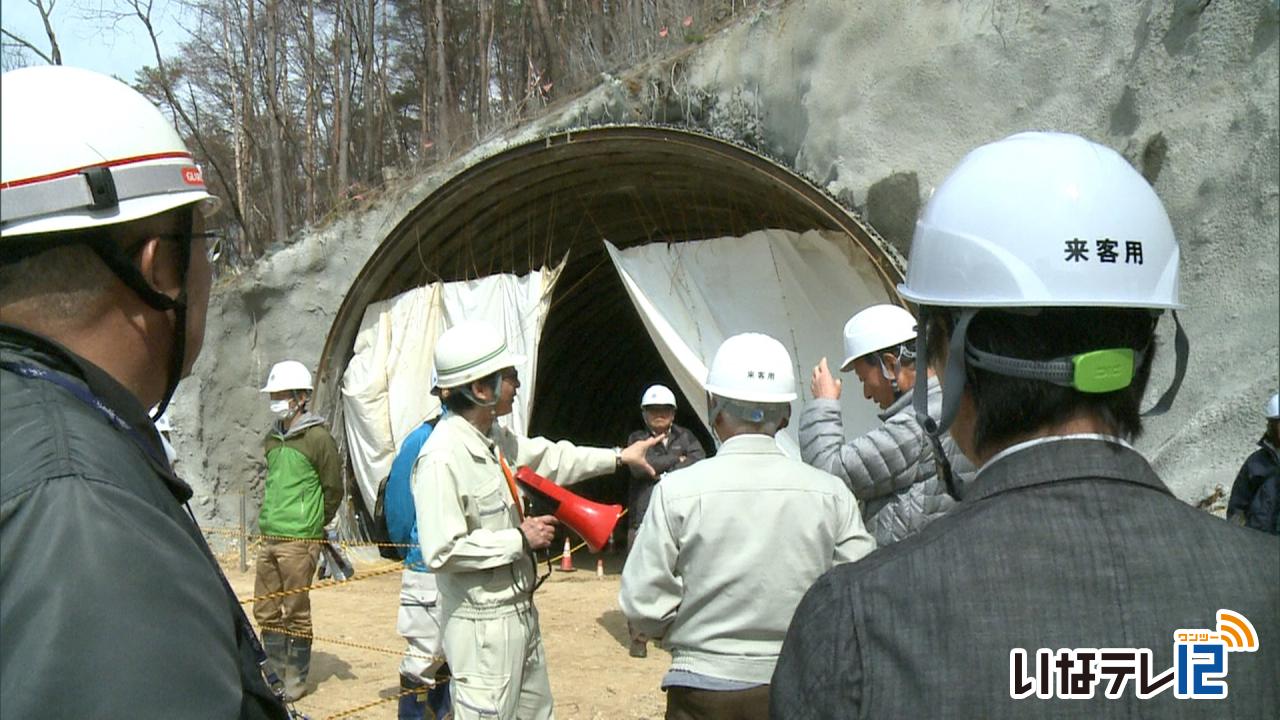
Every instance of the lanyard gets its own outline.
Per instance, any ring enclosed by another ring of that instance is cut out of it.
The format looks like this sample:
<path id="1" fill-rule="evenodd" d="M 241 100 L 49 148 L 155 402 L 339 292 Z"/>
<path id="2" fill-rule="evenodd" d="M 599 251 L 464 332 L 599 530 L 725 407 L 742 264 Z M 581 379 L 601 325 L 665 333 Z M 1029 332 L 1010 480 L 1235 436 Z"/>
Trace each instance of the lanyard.
<path id="1" fill-rule="evenodd" d="M 495 447 L 495 452 L 505 478 L 519 516 L 523 522 L 524 517 L 522 502 L 516 484 L 513 473 L 503 457 L 501 451 Z"/>
<path id="2" fill-rule="evenodd" d="M 5 361 L 0 363 L 0 367 L 25 377 L 51 383 L 66 390 L 83 403 L 99 412 L 111 425 L 128 436 L 145 454 L 167 472 L 172 474 L 172 468 L 166 456 L 155 448 L 145 435 L 127 422 L 82 384 L 73 381 L 63 375 L 34 365 Z"/>
<path id="3" fill-rule="evenodd" d="M 514 476 L 509 466 L 506 462 L 500 449 L 495 446 L 494 450 L 512 496 L 519 518 L 523 521 L 525 517 L 521 497 L 518 491 Z M 548 572 L 539 577 L 538 572 L 537 550 L 528 549 L 527 540 L 525 546 L 528 551 L 532 566 L 532 570 L 535 581 L 532 587 L 528 591 L 530 603 L 533 595 L 541 585 L 551 574 L 551 558 L 548 553 Z M 517 584 L 517 592 L 522 590 Z"/>
<path id="4" fill-rule="evenodd" d="M 78 400 L 97 411 L 114 427 L 126 435 L 153 461 L 171 475 L 173 471 L 166 456 L 158 452 L 140 431 L 122 418 L 84 385 L 73 381 L 61 374 L 30 364 L 2 361 L 0 368 L 28 378 L 49 382 L 66 390 Z M 283 699 L 283 684 L 267 663 L 267 655 L 251 625 L 228 581 L 213 556 L 189 506 L 185 505 L 195 531 L 194 535 L 207 556 L 213 563 L 216 573 L 235 609 L 238 632 L 250 645 L 267 685 L 279 699 Z"/>

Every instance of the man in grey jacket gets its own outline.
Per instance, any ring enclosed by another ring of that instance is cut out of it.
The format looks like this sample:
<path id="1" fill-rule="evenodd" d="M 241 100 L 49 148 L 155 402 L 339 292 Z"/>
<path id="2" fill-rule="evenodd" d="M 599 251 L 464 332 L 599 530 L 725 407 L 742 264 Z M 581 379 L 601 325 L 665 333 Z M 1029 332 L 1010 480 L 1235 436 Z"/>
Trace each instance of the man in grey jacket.
<path id="1" fill-rule="evenodd" d="M 199 209 L 210 202 L 198 168 L 167 118 L 138 93 L 117 80 L 79 69 L 57 66 L 15 70 L 0 79 L 3 182 L 0 191 L 0 633 L 0 718 L 285 718 L 287 711 L 266 684 L 258 663 L 266 656 L 186 506 L 192 489 L 174 474 L 146 407 L 159 415 L 200 352 L 211 279 Z"/>
<path id="2" fill-rule="evenodd" d="M 1179 248 L 1166 213 L 1149 184 L 1115 151 L 1073 135 L 1027 132 L 977 149 L 938 187 L 917 224 L 903 296 L 921 307 L 923 356 L 943 371 L 943 413 L 925 421 L 932 432 L 951 426 L 956 443 L 981 468 L 956 509 L 918 533 L 854 565 L 837 568 L 816 582 L 796 611 L 774 678 L 774 718 L 1274 718 L 1280 694 L 1280 539 L 1230 524 L 1176 499 L 1130 442 L 1142 429 L 1140 407 L 1153 365 L 1158 315 L 1178 308 Z M 1175 315 L 1175 382 L 1154 407 L 1169 407 L 1190 347 Z"/>
<path id="3" fill-rule="evenodd" d="M 667 692 L 667 719 L 674 720 L 714 717 L 767 718 L 769 680 L 794 608 L 807 587 L 831 566 L 859 559 L 875 547 L 863 526 L 856 501 L 836 478 L 784 456 L 773 436 L 787 424 L 795 391 L 794 371 L 788 351 L 772 337 L 749 333 L 728 338 L 713 357 L 706 384 L 713 430 L 722 441 L 718 456 L 672 473 L 654 488 L 649 507 L 623 571 L 620 602 L 630 624 L 651 637 L 661 637 L 672 654 L 672 665 L 661 684 Z"/>
<path id="4" fill-rule="evenodd" d="M 862 384 L 864 397 L 877 403 L 884 411 L 879 415 L 884 425 L 846 443 L 839 402 L 843 383 L 831 374 L 824 357 L 814 369 L 810 387 L 813 398 L 801 415 L 799 436 L 803 461 L 841 478 L 862 504 L 865 523 L 881 548 L 918 531 L 955 505 L 938 470 L 950 471 L 960 485 L 972 478 L 973 468 L 946 433 L 940 439 L 949 468 L 939 468 L 927 436 L 910 409 L 910 394 L 917 379 L 915 355 L 916 320 L 908 311 L 896 305 L 884 304 L 866 308 L 851 317 L 844 329 L 845 359 L 840 369 L 844 372 L 854 371 Z M 929 404 L 933 413 L 941 410 L 941 389 L 931 369 L 926 368 Z"/>

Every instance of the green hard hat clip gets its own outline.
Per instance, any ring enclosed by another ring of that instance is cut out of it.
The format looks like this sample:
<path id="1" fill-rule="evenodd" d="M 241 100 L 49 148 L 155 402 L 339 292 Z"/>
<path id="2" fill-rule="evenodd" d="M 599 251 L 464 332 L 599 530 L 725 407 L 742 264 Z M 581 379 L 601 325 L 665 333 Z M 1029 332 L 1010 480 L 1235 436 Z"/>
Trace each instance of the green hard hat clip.
<path id="1" fill-rule="evenodd" d="M 1135 351 L 1127 348 L 1098 350 L 1079 354 L 1070 358 L 1073 366 L 1072 387 L 1082 392 L 1095 394 L 1112 392 L 1127 387 L 1133 380 L 1135 364 Z"/>

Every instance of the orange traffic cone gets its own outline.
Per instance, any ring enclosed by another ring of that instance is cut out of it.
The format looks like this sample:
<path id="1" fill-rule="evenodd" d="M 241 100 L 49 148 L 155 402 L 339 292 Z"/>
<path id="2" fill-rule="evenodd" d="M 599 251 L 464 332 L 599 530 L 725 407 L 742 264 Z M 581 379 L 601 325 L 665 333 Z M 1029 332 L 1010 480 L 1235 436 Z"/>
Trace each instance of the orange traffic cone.
<path id="1" fill-rule="evenodd" d="M 569 538 L 566 536 L 564 542 L 560 565 L 560 571 L 565 572 L 572 572 L 576 570 L 572 563 L 571 547 Z"/>
<path id="2" fill-rule="evenodd" d="M 597 578 L 604 578 L 605 574 L 604 566 L 604 562 L 602 558 L 598 558 L 596 565 L 596 574 Z"/>

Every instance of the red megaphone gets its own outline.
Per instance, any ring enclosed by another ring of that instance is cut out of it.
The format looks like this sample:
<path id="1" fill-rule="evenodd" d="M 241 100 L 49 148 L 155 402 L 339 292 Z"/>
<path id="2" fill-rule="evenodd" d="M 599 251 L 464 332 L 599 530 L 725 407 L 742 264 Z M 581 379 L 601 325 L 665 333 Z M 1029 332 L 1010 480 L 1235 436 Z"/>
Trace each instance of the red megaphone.
<path id="1" fill-rule="evenodd" d="M 585 540 L 592 552 L 599 552 L 606 544 L 623 510 L 622 505 L 609 505 L 593 502 L 563 488 L 524 465 L 515 472 L 515 479 L 551 506 L 550 513 Z"/>

